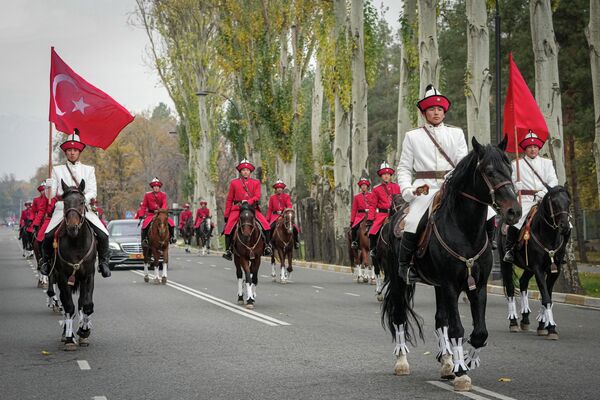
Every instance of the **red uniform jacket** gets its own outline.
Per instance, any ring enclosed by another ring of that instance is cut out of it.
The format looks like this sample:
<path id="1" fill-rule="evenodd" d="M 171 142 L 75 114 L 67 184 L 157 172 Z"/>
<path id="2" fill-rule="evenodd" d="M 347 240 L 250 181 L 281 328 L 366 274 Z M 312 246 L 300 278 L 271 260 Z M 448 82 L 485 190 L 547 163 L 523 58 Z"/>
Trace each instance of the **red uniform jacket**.
<path id="1" fill-rule="evenodd" d="M 191 218 L 193 218 L 192 213 L 190 210 L 185 210 L 181 212 L 180 217 L 179 225 L 179 229 L 183 229 L 187 220 Z"/>
<path id="2" fill-rule="evenodd" d="M 50 200 L 46 199 L 45 203 L 44 212 L 41 222 L 41 226 L 38 232 L 36 239 L 41 242 L 44 238 L 46 229 L 50 222 L 52 217 L 53 212 L 58 198 L 56 196 Z"/>
<path id="3" fill-rule="evenodd" d="M 279 194 L 273 194 L 269 199 L 268 208 L 266 217 L 270 224 L 273 224 L 282 214 L 285 209 L 292 208 L 292 204 L 291 199 L 289 195 L 285 193 Z"/>
<path id="4" fill-rule="evenodd" d="M 233 228 L 237 222 L 239 217 L 239 202 L 245 200 L 251 205 L 259 202 L 260 200 L 261 190 L 260 181 L 256 179 L 250 178 L 245 179 L 241 177 L 231 180 L 229 188 L 224 216 L 228 220 L 224 232 L 226 234 L 230 234 Z M 264 230 L 269 230 L 270 226 L 268 222 L 257 208 L 255 212 L 256 219 L 260 222 Z"/>
<path id="5" fill-rule="evenodd" d="M 351 227 L 353 228 L 361 222 L 367 215 L 370 209 L 371 197 L 371 192 L 364 193 L 360 193 L 355 195 L 353 199 L 351 215 Z"/>
<path id="6" fill-rule="evenodd" d="M 34 215 L 33 211 L 31 207 L 26 207 L 28 208 L 23 209 L 21 213 L 20 222 L 20 227 L 21 227 L 25 226 L 27 221 L 33 221 L 34 217 Z"/>
<path id="7" fill-rule="evenodd" d="M 142 213 L 141 215 L 145 218 L 142 225 L 142 229 L 146 229 L 152 220 L 155 211 L 159 209 L 167 209 L 167 197 L 165 192 L 152 192 L 147 192 L 144 196 L 141 208 Z M 170 217 L 169 220 L 169 225 L 174 227 L 174 223 Z"/>
<path id="8" fill-rule="evenodd" d="M 34 228 L 39 227 L 43 218 L 46 208 L 47 204 L 47 200 L 44 195 L 40 195 L 40 196 L 33 199 L 32 209 L 33 215 L 33 221 L 27 230 L 29 233 L 33 232 Z"/>
<path id="9" fill-rule="evenodd" d="M 371 235 L 376 235 L 389 214 L 389 209 L 392 204 L 392 195 L 396 194 L 400 194 L 400 186 L 396 183 L 391 182 L 387 184 L 382 183 L 374 187 L 371 194 L 371 201 L 368 216 L 368 220 L 374 222 L 369 233 Z M 386 210 L 388 211 L 379 212 L 382 210 Z"/>
<path id="10" fill-rule="evenodd" d="M 98 217 L 102 223 L 103 223 L 106 228 L 107 226 L 107 225 L 105 221 L 103 209 L 101 207 L 97 206 L 95 206 Z"/>
<path id="11" fill-rule="evenodd" d="M 197 209 L 195 217 L 194 228 L 196 229 L 200 228 L 203 222 L 206 217 L 211 217 L 211 215 L 210 211 L 206 206 L 205 208 L 201 208 Z"/>
<path id="12" fill-rule="evenodd" d="M 137 219 L 142 218 L 145 216 L 143 209 L 140 207 L 136 212 L 133 218 L 133 219 Z"/>

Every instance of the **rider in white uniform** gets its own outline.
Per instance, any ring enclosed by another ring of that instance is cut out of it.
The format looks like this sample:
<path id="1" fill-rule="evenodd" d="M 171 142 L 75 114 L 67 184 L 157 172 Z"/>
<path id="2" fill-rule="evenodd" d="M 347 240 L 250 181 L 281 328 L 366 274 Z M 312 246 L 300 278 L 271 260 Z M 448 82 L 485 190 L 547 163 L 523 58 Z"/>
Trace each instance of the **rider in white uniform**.
<path id="1" fill-rule="evenodd" d="M 91 199 L 96 198 L 97 194 L 95 171 L 94 167 L 82 164 L 79 160 L 80 155 L 86 145 L 80 139 L 76 129 L 60 147 L 65 152 L 67 159 L 67 164 L 54 166 L 52 170 L 52 177 L 47 180 L 47 187 L 51 187 L 50 200 L 55 196 L 62 196 L 63 192 L 61 182 L 62 181 L 68 186 L 78 186 L 83 179 L 85 183 L 84 194 L 86 202 L 86 210 L 85 217 L 96 235 L 98 256 L 98 271 L 104 277 L 110 277 L 111 273 L 108 264 L 109 253 L 108 238 L 108 231 L 95 213 L 90 211 L 89 203 Z M 64 203 L 59 197 L 50 222 L 46 230 L 43 245 L 43 261 L 39 271 L 46 276 L 49 272 L 50 262 L 53 249 L 54 232 L 64 217 Z"/>
<path id="2" fill-rule="evenodd" d="M 443 183 L 447 174 L 453 169 L 468 152 L 465 136 L 461 128 L 450 126 L 443 123 L 446 113 L 450 107 L 450 101 L 432 86 L 428 85 L 426 90 L 425 97 L 416 104 L 426 121 L 424 126 L 407 132 L 403 142 L 401 156 L 397 170 L 398 182 L 401 188 L 403 199 L 410 203 L 410 208 L 405 220 L 405 227 L 401 242 L 401 248 L 399 256 L 399 275 L 408 284 L 416 282 L 418 277 L 415 271 L 411 270 L 410 265 L 418 240 L 416 232 L 420 221 Z M 485 225 L 489 235 L 493 235 L 493 218 Z M 428 185 L 429 194 L 424 194 L 418 189 Z M 442 153 L 434 143 L 429 133 L 445 153 L 449 161 Z M 494 216 L 493 211 L 488 213 L 488 219 Z M 413 171 L 415 178 L 413 182 Z"/>
<path id="3" fill-rule="evenodd" d="M 539 156 L 539 152 L 545 143 L 531 130 L 519 144 L 520 148 L 525 152 L 525 156 L 521 160 L 519 164 L 520 176 L 520 182 L 517 178 L 517 172 L 516 161 L 512 161 L 512 180 L 516 189 L 521 192 L 522 214 L 521 218 L 517 224 L 508 227 L 506 245 L 506 251 L 503 261 L 513 263 L 514 261 L 514 246 L 518 239 L 520 230 L 525 222 L 531 208 L 541 200 L 547 192 L 544 182 L 550 187 L 558 186 L 558 178 L 552 160 Z"/>

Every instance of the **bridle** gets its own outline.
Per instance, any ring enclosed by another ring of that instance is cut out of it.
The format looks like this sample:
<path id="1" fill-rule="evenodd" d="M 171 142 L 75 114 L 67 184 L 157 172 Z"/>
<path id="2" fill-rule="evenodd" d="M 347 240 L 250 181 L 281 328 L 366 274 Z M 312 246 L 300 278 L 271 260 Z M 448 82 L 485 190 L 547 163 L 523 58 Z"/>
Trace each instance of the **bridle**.
<path id="1" fill-rule="evenodd" d="M 552 201 L 549 194 L 547 201 L 550 211 L 550 215 L 552 222 L 551 224 L 547 219 L 545 215 L 545 209 L 542 217 L 543 221 L 549 226 L 555 230 L 556 230 L 560 227 L 559 226 L 556 222 L 556 217 L 560 215 L 565 214 L 569 216 L 570 218 L 570 213 L 566 210 L 559 211 L 558 213 L 555 213 L 553 208 Z"/>
<path id="2" fill-rule="evenodd" d="M 238 226 L 238 230 L 242 237 L 252 237 L 253 234 L 256 228 L 256 225 L 254 221 L 254 217 L 250 218 L 245 218 L 247 214 L 251 216 L 252 213 L 249 211 L 242 211 L 240 214 Z M 245 235 L 242 230 L 243 226 L 248 226 L 252 227 L 252 229 L 248 235 Z M 244 219 L 249 219 L 253 222 L 246 221 L 242 222 L 243 217 L 244 215 Z"/>
<path id="3" fill-rule="evenodd" d="M 293 218 L 294 214 L 293 210 L 289 210 L 284 213 L 283 221 L 284 227 L 289 233 L 292 233 L 293 227 Z"/>
<path id="4" fill-rule="evenodd" d="M 494 186 L 485 173 L 481 170 L 480 165 L 481 161 L 478 160 L 476 168 L 480 174 L 486 185 L 489 191 L 489 194 L 491 198 L 491 202 L 485 202 L 472 195 L 469 194 L 462 191 L 459 192 L 462 196 L 479 203 L 487 206 L 491 206 L 496 212 L 500 213 L 500 206 L 496 202 L 496 197 L 495 192 L 501 188 L 508 185 L 513 185 L 511 180 L 502 181 Z"/>
<path id="5" fill-rule="evenodd" d="M 74 212 L 77 213 L 80 219 L 78 224 L 76 226 L 77 230 L 81 229 L 82 226 L 85 220 L 85 216 L 86 210 L 85 204 L 82 200 L 80 206 L 83 206 L 83 212 L 82 212 L 78 209 L 74 207 L 69 208 L 65 210 L 64 211 L 63 215 L 66 222 L 67 216 L 70 212 Z M 73 191 L 66 194 L 77 193 L 83 195 L 81 192 L 77 191 Z M 73 228 L 69 224 L 65 222 L 66 228 Z M 64 203 L 64 198 L 67 196 L 63 196 L 63 201 Z"/>

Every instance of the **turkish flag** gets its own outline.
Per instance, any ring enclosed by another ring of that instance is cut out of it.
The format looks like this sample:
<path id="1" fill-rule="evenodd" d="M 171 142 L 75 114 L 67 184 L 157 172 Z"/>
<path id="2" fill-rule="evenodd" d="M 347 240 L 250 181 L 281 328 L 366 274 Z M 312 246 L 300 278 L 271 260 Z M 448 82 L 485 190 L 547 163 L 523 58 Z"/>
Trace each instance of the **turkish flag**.
<path id="1" fill-rule="evenodd" d="M 57 54 L 52 46 L 51 53 L 49 121 L 55 124 L 57 130 L 69 134 L 73 133 L 76 127 L 79 131 L 80 138 L 85 144 L 105 149 L 109 147 L 124 127 L 133 121 L 134 117 L 122 106 L 104 92 L 89 83 L 70 68 Z"/>
<path id="2" fill-rule="evenodd" d="M 513 60 L 511 52 L 509 58 L 509 77 L 506 98 L 504 107 L 503 130 L 504 135 L 508 138 L 507 152 L 524 152 L 518 145 L 530 130 L 538 136 L 538 138 L 545 142 L 548 137 L 548 130 L 546 122 L 535 100 L 521 74 Z M 517 141 L 515 144 L 515 128 L 517 133 Z"/>

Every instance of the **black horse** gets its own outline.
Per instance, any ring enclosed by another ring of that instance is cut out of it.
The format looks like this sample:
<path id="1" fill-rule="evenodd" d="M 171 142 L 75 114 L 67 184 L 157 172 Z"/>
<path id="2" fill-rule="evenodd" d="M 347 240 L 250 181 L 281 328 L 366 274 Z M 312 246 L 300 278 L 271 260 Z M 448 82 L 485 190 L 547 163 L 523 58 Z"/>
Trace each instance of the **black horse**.
<path id="1" fill-rule="evenodd" d="M 207 254 L 210 247 L 210 239 L 212 235 L 212 221 L 210 216 L 206 216 L 198 229 L 196 229 L 196 236 L 197 246 L 200 247 L 201 254 L 203 255 Z"/>
<path id="2" fill-rule="evenodd" d="M 566 246 L 570 237 L 569 209 L 571 201 L 570 194 L 562 185 L 548 189 L 530 223 L 529 240 L 523 245 L 515 248 L 515 264 L 524 271 L 519 281 L 519 286 L 521 297 L 521 313 L 522 317 L 520 328 L 525 331 L 529 329 L 529 317 L 530 311 L 528 297 L 528 287 L 531 277 L 535 277 L 541 296 L 542 307 L 537 318 L 539 323 L 537 331 L 538 335 L 554 340 L 559 339 L 552 311 L 552 289 L 560 273 L 561 262 L 564 258 Z M 518 331 L 517 312 L 514 296 L 515 289 L 513 264 L 502 261 L 501 266 L 504 287 L 507 295 L 509 314 L 509 328 L 512 333 Z M 500 260 L 504 256 L 506 236 L 503 236 L 499 248 Z"/>
<path id="3" fill-rule="evenodd" d="M 185 250 L 189 253 L 189 247 L 191 244 L 192 238 L 194 233 L 193 222 L 193 218 L 189 217 L 185 222 L 181 230 L 181 233 L 184 240 L 184 244 L 187 246 Z"/>
<path id="4" fill-rule="evenodd" d="M 75 307 L 72 296 L 79 290 L 78 307 L 80 320 L 77 335 L 79 339 L 79 345 L 86 346 L 90 344 L 88 340 L 91 330 L 90 316 L 93 312 L 93 296 L 96 253 L 96 240 L 93 231 L 85 217 L 86 209 L 85 197 L 83 193 L 86 181 L 82 180 L 78 187 L 68 187 L 61 179 L 61 185 L 63 190 L 64 218 L 56 232 L 55 239 L 53 267 L 51 273 L 54 273 L 58 286 L 65 317 L 63 331 L 65 338 L 65 350 L 70 351 L 75 350 L 77 346 L 73 325 L 73 320 L 75 313 Z"/>
<path id="5" fill-rule="evenodd" d="M 506 139 L 497 147 L 490 145 L 482 146 L 473 138 L 473 150 L 459 162 L 445 183 L 439 208 L 429 219 L 426 213 L 420 224 L 418 232 L 422 232 L 427 225 L 431 231 L 426 248 L 420 246 L 421 251 L 414 261 L 416 269 L 424 282 L 435 286 L 436 302 L 435 323 L 439 349 L 437 358 L 442 364 L 442 378 L 456 377 L 453 389 L 463 391 L 471 389 L 471 381 L 467 374 L 468 369 L 479 365 L 479 352 L 486 344 L 488 334 L 485 322 L 485 311 L 487 296 L 487 282 L 492 266 L 492 253 L 485 227 L 488 206 L 492 206 L 508 224 L 516 224 L 522 212 L 511 180 L 511 165 L 505 154 Z M 387 288 L 382 309 L 382 323 L 387 326 L 396 342 L 395 353 L 397 357 L 395 372 L 398 376 L 409 374 L 409 367 L 406 357 L 408 350 L 406 342 L 413 342 L 416 326 L 419 336 L 423 339 L 422 320 L 413 309 L 413 300 L 415 285 L 406 285 L 398 275 L 397 262 L 401 241 L 390 235 L 389 240 L 392 244 L 393 262 L 387 262 L 386 279 Z M 464 334 L 458 307 L 458 299 L 461 291 L 466 291 L 470 304 L 474 328 L 469 340 L 473 348 L 465 359 L 462 345 Z M 392 219 L 392 226 L 400 216 L 399 212 Z"/>

